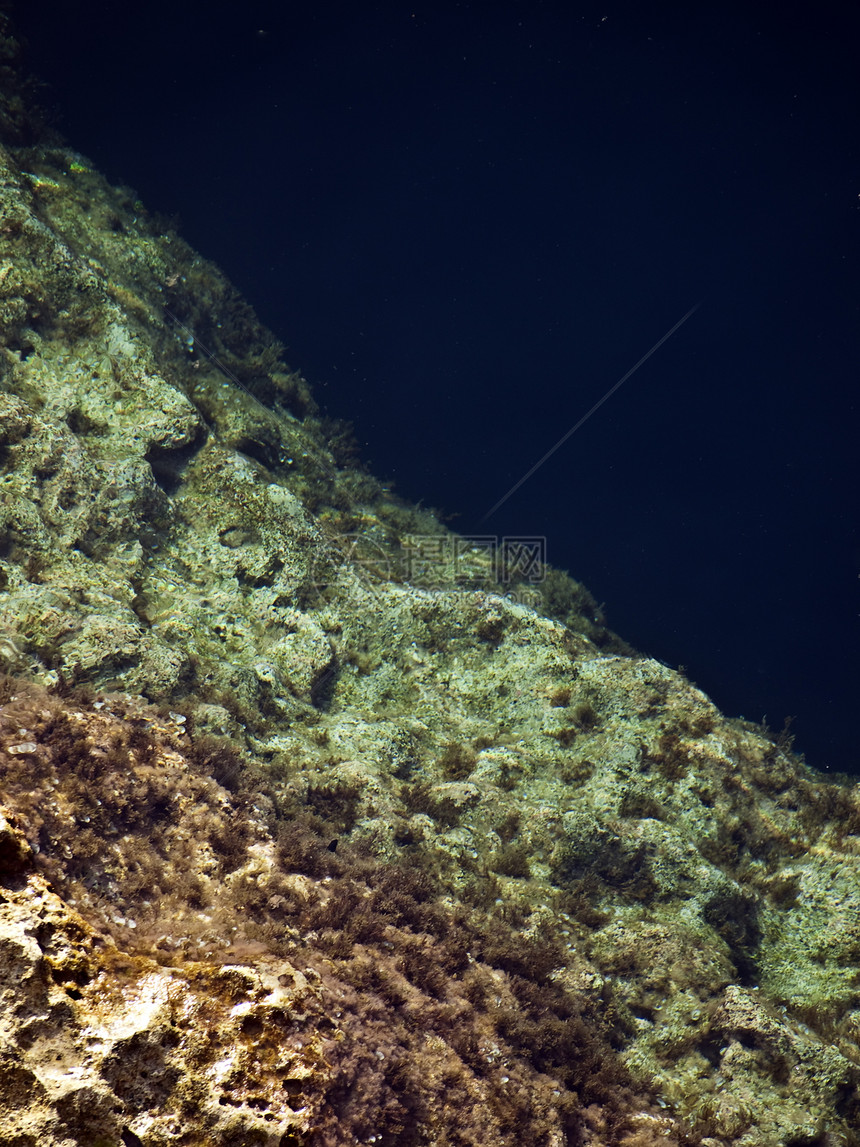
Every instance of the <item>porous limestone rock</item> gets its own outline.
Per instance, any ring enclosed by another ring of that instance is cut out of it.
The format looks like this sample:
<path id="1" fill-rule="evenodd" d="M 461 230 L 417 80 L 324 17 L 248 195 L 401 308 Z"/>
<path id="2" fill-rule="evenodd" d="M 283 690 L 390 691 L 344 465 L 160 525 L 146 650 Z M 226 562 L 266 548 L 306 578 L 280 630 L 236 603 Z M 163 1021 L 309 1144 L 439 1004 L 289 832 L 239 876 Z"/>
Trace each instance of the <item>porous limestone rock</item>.
<path id="1" fill-rule="evenodd" d="M 726 718 L 681 674 L 637 653 L 608 631 L 592 597 L 572 579 L 456 537 L 429 513 L 405 504 L 354 463 L 343 428 L 320 417 L 305 381 L 281 362 L 282 350 L 224 278 L 126 190 L 109 186 L 85 159 L 39 127 L 27 107 L 5 37 L 0 177 L 0 667 L 0 799 L 0 1144 L 36 1146 L 453 1144 L 849 1147 L 860 1143 L 860 799 L 856 786 L 814 774 L 768 731 Z"/>

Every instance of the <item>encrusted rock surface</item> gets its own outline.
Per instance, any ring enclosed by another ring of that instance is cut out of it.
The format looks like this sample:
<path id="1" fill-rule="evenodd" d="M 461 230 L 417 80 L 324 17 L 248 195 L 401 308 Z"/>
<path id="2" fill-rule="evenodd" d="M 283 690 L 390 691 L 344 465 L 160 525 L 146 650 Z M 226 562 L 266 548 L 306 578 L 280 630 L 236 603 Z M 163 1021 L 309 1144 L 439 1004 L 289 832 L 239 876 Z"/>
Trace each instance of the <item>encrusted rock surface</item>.
<path id="1" fill-rule="evenodd" d="M 307 1079 L 326 1079 L 325 1045 L 339 1036 L 320 1005 L 319 976 L 281 963 L 275 971 L 261 958 L 254 967 L 187 963 L 180 974 L 145 959 L 126 958 L 106 943 L 31 868 L 22 855 L 28 851 L 22 837 L 5 819 L 0 824 L 0 842 L 5 858 L 0 933 L 2 952 L 0 991 L 5 1024 L 13 1026 L 14 1040 L 7 1039 L 0 1061 L 0 1086 L 3 1098 L 0 1135 L 3 1143 L 55 1143 L 290 1142 L 313 1121 L 314 1096 L 303 1093 Z"/>
<path id="2" fill-rule="evenodd" d="M 635 652 L 609 631 L 588 592 L 564 574 L 456 538 L 430 514 L 404 504 L 356 465 L 345 429 L 320 416 L 306 384 L 227 282 L 168 227 L 32 120 L 10 67 L 7 40 L 0 168 L 0 661 L 0 951 L 0 1145 L 198 1145 L 473 1144 L 845 1147 L 860 1143 L 860 798 L 856 787 L 814 774 L 764 730 L 725 718 L 680 674 Z"/>

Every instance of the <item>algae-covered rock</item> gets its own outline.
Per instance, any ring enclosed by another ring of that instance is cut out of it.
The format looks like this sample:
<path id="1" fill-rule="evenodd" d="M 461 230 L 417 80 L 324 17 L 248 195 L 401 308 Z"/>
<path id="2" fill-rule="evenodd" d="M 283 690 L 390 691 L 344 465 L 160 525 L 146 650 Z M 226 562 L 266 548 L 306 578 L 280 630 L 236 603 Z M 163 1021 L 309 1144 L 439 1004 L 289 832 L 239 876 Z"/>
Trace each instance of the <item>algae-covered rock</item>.
<path id="1" fill-rule="evenodd" d="M 5 150 L 0 150 L 0 695 L 0 1009 L 0 1141 L 25 1144 L 308 1144 L 576 1144 L 847 1145 L 860 1143 L 860 795 L 855 787 L 816 775 L 764 730 L 722 716 L 684 676 L 631 649 L 609 631 L 587 590 L 524 553 L 458 537 L 355 466 L 340 428 L 320 417 L 307 385 L 226 279 L 125 190 L 109 186 L 87 160 L 39 130 L 6 64 Z"/>

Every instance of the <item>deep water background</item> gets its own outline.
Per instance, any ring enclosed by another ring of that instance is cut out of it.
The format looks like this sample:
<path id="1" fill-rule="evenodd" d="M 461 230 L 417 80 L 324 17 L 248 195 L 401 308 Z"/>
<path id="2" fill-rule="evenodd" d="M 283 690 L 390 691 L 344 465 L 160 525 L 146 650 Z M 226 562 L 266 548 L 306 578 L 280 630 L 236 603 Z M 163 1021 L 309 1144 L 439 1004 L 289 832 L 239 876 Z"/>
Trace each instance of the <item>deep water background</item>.
<path id="1" fill-rule="evenodd" d="M 132 185 L 150 209 L 179 216 L 184 237 L 224 269 L 283 341 L 331 414 L 352 419 L 370 467 L 407 497 L 443 509 L 461 533 L 546 535 L 548 560 L 579 577 L 606 606 L 609 623 L 634 645 L 686 671 L 728 713 L 780 727 L 792 715 L 799 749 L 819 768 L 860 772 L 857 738 L 860 589 L 858 398 L 860 246 L 859 15 L 827 4 L 772 15 L 764 5 L 489 3 L 175 3 L 69 5 L 26 0 L 15 12 L 58 128 L 112 180 Z M 702 306 L 488 522 L 482 515 L 697 301 Z"/>

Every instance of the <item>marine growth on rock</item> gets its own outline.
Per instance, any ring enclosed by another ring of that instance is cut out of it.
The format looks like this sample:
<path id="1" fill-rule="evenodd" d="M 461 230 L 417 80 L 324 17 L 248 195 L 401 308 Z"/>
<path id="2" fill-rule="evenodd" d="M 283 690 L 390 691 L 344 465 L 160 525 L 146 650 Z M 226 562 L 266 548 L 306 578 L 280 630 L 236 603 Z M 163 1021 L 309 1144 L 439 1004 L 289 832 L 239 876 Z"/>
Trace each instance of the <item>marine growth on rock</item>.
<path id="1" fill-rule="evenodd" d="M 448 1147 L 687 1144 L 849 1147 L 860 1142 L 860 799 L 855 786 L 815 774 L 766 730 L 722 716 L 696 686 L 611 633 L 589 592 L 563 572 L 499 557 L 391 494 L 357 463 L 344 427 L 320 416 L 308 385 L 222 274 L 146 208 L 36 122 L 7 35 L 0 159 L 0 680 L 0 1143 L 43 1147 L 433 1145 Z"/>

